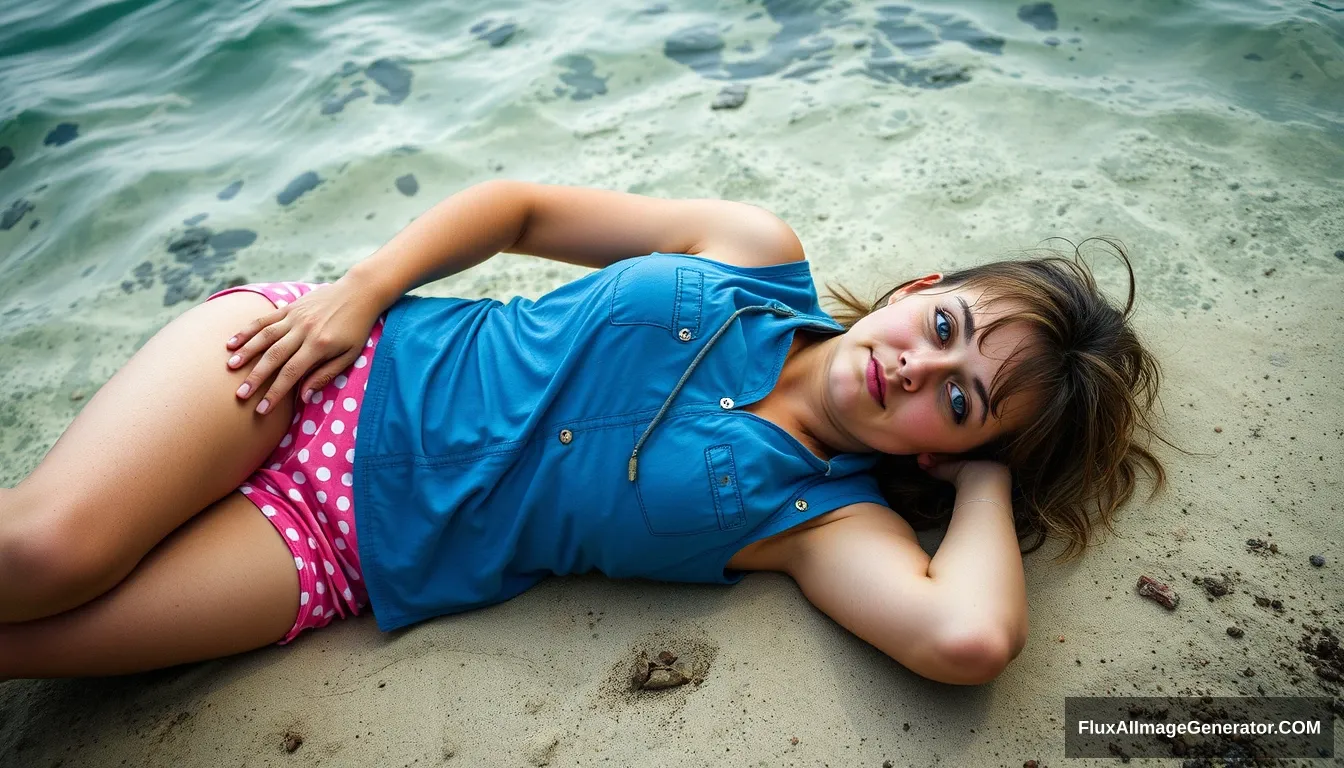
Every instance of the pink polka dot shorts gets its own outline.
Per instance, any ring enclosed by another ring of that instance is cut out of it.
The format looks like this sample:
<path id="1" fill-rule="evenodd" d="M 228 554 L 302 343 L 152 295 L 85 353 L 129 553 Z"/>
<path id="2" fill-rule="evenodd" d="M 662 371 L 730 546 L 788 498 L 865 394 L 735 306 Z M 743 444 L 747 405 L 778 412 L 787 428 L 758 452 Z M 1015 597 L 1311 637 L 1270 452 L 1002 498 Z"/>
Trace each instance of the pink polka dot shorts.
<path id="1" fill-rule="evenodd" d="M 306 629 L 324 626 L 339 616 L 358 615 L 369 601 L 362 579 L 353 508 L 353 462 L 359 414 L 376 345 L 381 337 L 385 317 L 379 319 L 358 359 L 306 404 L 300 400 L 290 429 L 270 456 L 239 488 L 273 524 L 291 551 L 299 579 L 300 605 L 296 622 L 279 644 L 287 644 Z M 243 285 L 212 294 L 207 301 L 236 291 L 250 291 L 268 297 L 278 309 L 327 283 L 274 282 Z"/>

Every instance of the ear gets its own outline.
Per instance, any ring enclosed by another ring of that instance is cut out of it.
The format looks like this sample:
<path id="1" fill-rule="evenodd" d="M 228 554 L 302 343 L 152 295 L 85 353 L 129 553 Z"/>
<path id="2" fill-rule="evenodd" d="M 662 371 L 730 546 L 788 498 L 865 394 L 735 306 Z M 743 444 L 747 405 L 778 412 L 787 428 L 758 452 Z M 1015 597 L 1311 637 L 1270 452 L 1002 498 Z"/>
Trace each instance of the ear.
<path id="1" fill-rule="evenodd" d="M 933 273 L 908 282 L 892 292 L 888 300 L 888 304 L 893 303 L 898 297 L 910 294 L 933 286 L 939 283 L 944 279 L 942 273 Z"/>

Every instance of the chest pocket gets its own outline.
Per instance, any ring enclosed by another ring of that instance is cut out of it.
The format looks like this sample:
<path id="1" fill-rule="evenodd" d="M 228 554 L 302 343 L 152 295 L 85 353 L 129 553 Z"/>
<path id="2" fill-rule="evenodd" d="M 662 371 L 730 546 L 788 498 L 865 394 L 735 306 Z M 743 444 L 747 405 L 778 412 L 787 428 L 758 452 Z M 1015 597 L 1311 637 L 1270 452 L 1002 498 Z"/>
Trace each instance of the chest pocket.
<path id="1" fill-rule="evenodd" d="M 655 256 L 649 256 L 638 260 L 619 275 L 614 284 L 610 321 L 614 325 L 645 325 L 666 329 L 681 341 L 688 342 L 700 337 L 704 295 L 705 276 L 703 271 L 687 267 L 669 268 L 668 261 Z"/>
<path id="2" fill-rule="evenodd" d="M 706 418 L 703 414 L 690 414 L 668 420 L 658 426 L 641 451 L 640 469 L 635 483 L 638 500 L 648 531 L 654 536 L 680 536 L 735 530 L 746 526 L 746 514 L 732 447 L 728 444 L 708 445 L 698 450 L 674 438 L 683 431 L 675 423 L 687 419 Z M 645 425 L 641 424 L 632 432 L 636 441 Z"/>

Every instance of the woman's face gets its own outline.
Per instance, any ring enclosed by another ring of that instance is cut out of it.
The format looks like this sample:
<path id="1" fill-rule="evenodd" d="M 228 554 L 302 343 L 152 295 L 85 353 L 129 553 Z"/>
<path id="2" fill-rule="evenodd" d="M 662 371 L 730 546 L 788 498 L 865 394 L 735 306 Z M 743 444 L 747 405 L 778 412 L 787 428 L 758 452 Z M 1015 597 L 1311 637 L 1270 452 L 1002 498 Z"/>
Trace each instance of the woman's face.
<path id="1" fill-rule="evenodd" d="M 867 448 L 889 454 L 964 453 L 1020 426 L 1030 413 L 1029 397 L 1019 393 L 1003 404 L 1001 419 L 988 412 L 988 396 L 1008 357 L 1022 344 L 1030 342 L 1030 330 L 1023 324 L 1006 324 L 985 341 L 983 330 L 994 318 L 1019 309 L 1009 301 L 1000 301 L 991 309 L 981 301 L 983 289 L 937 286 L 942 276 L 930 275 L 894 293 L 886 305 L 855 323 L 841 338 L 828 372 L 828 405 L 834 423 Z"/>

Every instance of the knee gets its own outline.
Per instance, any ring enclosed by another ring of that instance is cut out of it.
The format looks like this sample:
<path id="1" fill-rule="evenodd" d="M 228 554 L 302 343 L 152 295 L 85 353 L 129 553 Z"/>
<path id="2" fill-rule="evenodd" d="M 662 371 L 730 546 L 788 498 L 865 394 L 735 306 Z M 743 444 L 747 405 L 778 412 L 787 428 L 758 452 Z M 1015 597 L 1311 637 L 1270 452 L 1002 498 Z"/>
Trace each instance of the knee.
<path id="1" fill-rule="evenodd" d="M 99 552 L 98 542 L 90 542 L 63 520 L 8 513 L 0 523 L 0 623 L 24 621 L 42 617 L 70 608 L 96 596 L 88 593 L 107 581 L 115 565 Z"/>

